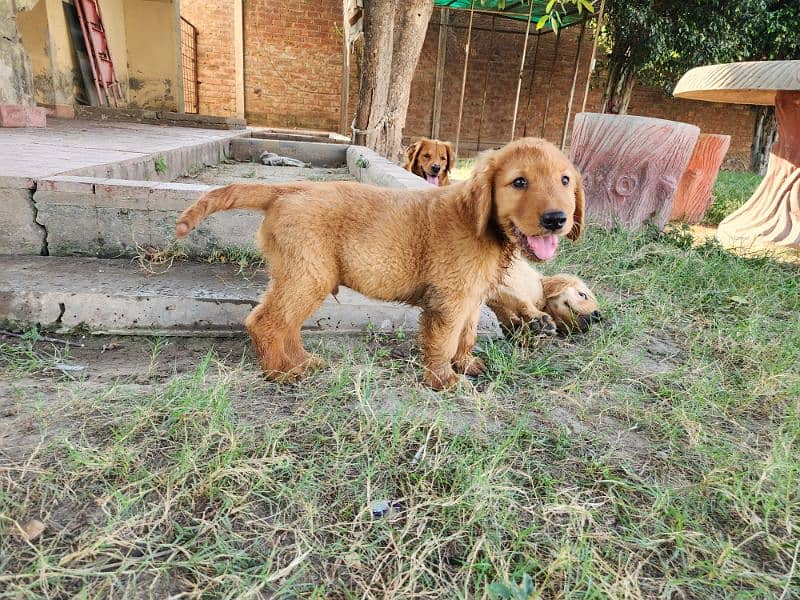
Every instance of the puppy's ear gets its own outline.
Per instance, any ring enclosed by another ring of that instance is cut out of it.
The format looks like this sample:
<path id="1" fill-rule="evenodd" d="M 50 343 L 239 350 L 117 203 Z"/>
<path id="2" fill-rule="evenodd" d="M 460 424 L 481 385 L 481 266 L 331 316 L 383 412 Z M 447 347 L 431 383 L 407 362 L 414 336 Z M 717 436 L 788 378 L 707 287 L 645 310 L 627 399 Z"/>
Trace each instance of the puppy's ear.
<path id="1" fill-rule="evenodd" d="M 445 174 L 449 174 L 452 168 L 455 164 L 456 159 L 450 142 L 445 142 L 444 145 L 446 149 L 447 159 L 447 166 L 445 170 Z"/>
<path id="2" fill-rule="evenodd" d="M 550 276 L 544 276 L 541 281 L 543 289 L 544 296 L 546 300 L 554 299 L 572 285 L 576 283 L 574 278 L 560 274 Z"/>
<path id="3" fill-rule="evenodd" d="M 493 186 L 494 175 L 497 167 L 495 151 L 487 151 L 480 156 L 466 185 L 465 192 L 461 198 L 462 206 L 462 212 L 467 220 L 475 225 L 475 231 L 478 237 L 483 237 L 487 231 L 493 208 L 494 199 Z"/>
<path id="4" fill-rule="evenodd" d="M 575 179 L 575 210 L 573 216 L 574 226 L 566 236 L 570 240 L 574 241 L 578 239 L 582 233 L 584 227 L 585 211 L 585 198 L 581 175 L 575 169 L 574 173 Z"/>
<path id="5" fill-rule="evenodd" d="M 404 168 L 409 171 L 413 171 L 416 161 L 416 160 L 422 144 L 420 139 L 418 141 L 412 144 L 407 148 L 406 153 L 406 162 Z"/>

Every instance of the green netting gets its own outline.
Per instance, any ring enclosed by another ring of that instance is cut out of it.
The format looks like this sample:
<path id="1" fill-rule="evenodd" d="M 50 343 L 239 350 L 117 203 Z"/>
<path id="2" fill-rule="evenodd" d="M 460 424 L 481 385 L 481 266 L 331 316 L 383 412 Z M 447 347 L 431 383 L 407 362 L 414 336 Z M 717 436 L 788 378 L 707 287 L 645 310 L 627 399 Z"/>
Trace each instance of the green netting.
<path id="1" fill-rule="evenodd" d="M 495 13 L 500 16 L 525 21 L 527 21 L 531 6 L 529 2 L 524 3 L 519 0 L 475 0 L 474 5 L 475 11 Z M 561 27 L 565 27 L 579 23 L 588 15 L 585 9 L 579 14 L 576 7 L 571 4 L 566 7 L 566 14 L 560 6 L 556 8 L 561 18 Z M 474 7 L 472 0 L 435 0 L 435 7 L 468 10 Z M 532 25 L 532 33 L 536 32 L 535 28 L 536 24 L 545 13 L 548 0 L 528 0 L 534 4 L 531 17 Z M 540 32 L 550 30 L 549 25 L 537 31 Z"/>

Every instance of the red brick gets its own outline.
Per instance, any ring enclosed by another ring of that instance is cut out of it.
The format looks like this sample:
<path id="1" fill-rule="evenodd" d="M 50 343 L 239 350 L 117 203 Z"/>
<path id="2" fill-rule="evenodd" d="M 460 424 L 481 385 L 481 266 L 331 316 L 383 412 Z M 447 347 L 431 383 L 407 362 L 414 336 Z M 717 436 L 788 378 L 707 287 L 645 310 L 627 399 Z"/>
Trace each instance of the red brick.
<path id="1" fill-rule="evenodd" d="M 19 105 L 5 104 L 7 105 L 0 105 L 0 127 L 46 127 L 46 112 L 44 108 L 38 107 L 30 107 Z"/>

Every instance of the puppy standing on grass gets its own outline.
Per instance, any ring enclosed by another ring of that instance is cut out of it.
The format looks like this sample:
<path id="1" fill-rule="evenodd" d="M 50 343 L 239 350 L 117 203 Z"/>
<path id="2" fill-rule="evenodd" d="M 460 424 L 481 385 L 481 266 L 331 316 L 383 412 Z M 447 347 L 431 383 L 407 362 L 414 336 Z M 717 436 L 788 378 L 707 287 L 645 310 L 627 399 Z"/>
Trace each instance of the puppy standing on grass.
<path id="1" fill-rule="evenodd" d="M 264 218 L 256 238 L 269 266 L 270 282 L 261 302 L 245 321 L 262 369 L 270 379 L 295 379 L 323 362 L 302 348 L 300 326 L 340 284 L 379 300 L 404 302 L 421 308 L 420 337 L 426 382 L 437 390 L 457 384 L 457 372 L 476 376 L 486 370 L 482 360 L 472 355 L 481 303 L 502 277 L 516 248 L 541 261 L 554 256 L 560 236 L 575 240 L 583 227 L 584 199 L 579 173 L 554 145 L 541 139 L 523 138 L 482 156 L 469 180 L 455 185 L 421 190 L 394 190 L 347 182 L 246 185 L 234 184 L 209 192 L 181 214 L 175 227 L 178 238 L 185 237 L 199 222 L 214 212 L 242 208 L 264 211 Z"/>

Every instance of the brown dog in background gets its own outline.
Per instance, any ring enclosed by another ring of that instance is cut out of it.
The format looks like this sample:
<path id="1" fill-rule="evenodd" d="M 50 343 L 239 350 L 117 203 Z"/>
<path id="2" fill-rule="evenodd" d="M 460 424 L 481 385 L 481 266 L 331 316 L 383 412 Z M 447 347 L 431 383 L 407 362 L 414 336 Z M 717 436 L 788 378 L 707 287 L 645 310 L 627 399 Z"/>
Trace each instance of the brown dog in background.
<path id="1" fill-rule="evenodd" d="M 495 313 L 501 326 L 506 333 L 514 333 L 530 326 L 536 334 L 552 335 L 557 332 L 566 333 L 573 330 L 586 331 L 591 323 L 600 320 L 601 316 L 595 296 L 585 283 L 577 277 L 565 274 L 550 276 L 543 276 L 520 256 L 516 255 L 500 283 L 492 292 L 486 302 L 487 306 Z"/>
<path id="2" fill-rule="evenodd" d="M 455 157 L 450 143 L 427 138 L 422 138 L 409 146 L 406 151 L 406 162 L 403 168 L 421 177 L 433 185 L 440 186 L 450 185 L 449 174 L 455 163 Z"/>
<path id="3" fill-rule="evenodd" d="M 561 236 L 575 240 L 583 230 L 584 194 L 578 172 L 563 153 L 545 139 L 523 138 L 482 156 L 468 181 L 449 186 L 418 190 L 389 189 L 348 182 L 307 182 L 253 185 L 233 184 L 207 193 L 183 212 L 176 224 L 176 237 L 183 238 L 203 219 L 215 212 L 239 208 L 263 211 L 264 216 L 257 237 L 271 273 L 268 288 L 261 301 L 245 320 L 261 366 L 270 379 L 295 379 L 323 362 L 303 349 L 300 332 L 302 324 L 340 284 L 379 300 L 404 302 L 421 308 L 420 337 L 426 382 L 437 390 L 457 384 L 457 372 L 476 376 L 486 370 L 482 360 L 472 355 L 480 307 L 492 287 L 500 281 L 516 248 L 537 260 L 551 258 Z"/>

